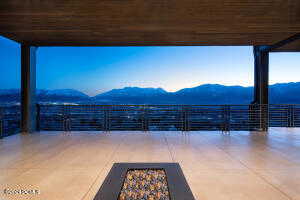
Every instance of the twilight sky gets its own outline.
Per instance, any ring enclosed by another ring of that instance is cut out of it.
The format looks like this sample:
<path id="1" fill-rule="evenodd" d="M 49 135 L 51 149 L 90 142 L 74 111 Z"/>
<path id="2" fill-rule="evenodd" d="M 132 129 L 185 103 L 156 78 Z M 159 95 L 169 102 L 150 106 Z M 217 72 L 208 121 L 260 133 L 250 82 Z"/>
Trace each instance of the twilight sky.
<path id="1" fill-rule="evenodd" d="M 37 56 L 37 87 L 40 89 L 61 89 L 70 88 L 79 90 L 91 96 L 116 88 L 121 88 L 127 86 L 150 87 L 161 87 L 168 91 L 175 91 L 183 88 L 196 86 L 207 83 L 217 83 L 225 85 L 237 85 L 248 86 L 253 85 L 253 62 L 252 47 L 221 47 L 216 47 L 42 47 L 38 49 Z M 20 48 L 18 44 L 0 36 L 0 89 L 15 88 L 20 88 Z M 270 83 L 300 81 L 300 53 L 270 53 Z"/>

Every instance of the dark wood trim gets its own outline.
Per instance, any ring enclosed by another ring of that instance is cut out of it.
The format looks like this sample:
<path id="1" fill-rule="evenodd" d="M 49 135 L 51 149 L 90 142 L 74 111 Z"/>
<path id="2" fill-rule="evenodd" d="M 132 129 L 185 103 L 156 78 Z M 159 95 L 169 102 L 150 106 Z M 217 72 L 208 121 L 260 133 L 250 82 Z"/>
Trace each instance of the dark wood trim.
<path id="1" fill-rule="evenodd" d="M 300 39 L 300 33 L 298 33 L 284 40 L 278 42 L 274 44 L 267 47 L 266 50 L 267 51 L 271 52 L 274 51 L 278 51 L 278 48 L 282 47 L 295 41 Z"/>

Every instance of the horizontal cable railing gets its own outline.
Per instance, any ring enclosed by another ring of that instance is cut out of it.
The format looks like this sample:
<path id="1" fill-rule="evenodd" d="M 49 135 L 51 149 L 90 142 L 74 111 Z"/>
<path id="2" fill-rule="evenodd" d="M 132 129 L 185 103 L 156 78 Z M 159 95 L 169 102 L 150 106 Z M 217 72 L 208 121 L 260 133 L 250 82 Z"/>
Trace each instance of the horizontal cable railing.
<path id="1" fill-rule="evenodd" d="M 273 104 L 269 105 L 269 126 L 274 127 L 300 127 L 300 104 Z"/>
<path id="2" fill-rule="evenodd" d="M 267 127 L 300 127 L 300 104 L 284 104 L 254 105 L 249 105 L 37 105 L 37 129 L 51 131 L 114 131 L 116 130 L 121 131 L 187 131 L 210 130 L 220 130 L 224 131 L 239 130 L 266 130 Z M 0 107 L 0 137 L 6 136 L 20 132 L 20 106 L 8 106 L 4 107 Z"/>
<path id="3" fill-rule="evenodd" d="M 18 133 L 20 132 L 20 115 L 21 117 L 20 110 L 20 106 L 2 106 L 4 107 L 0 107 L 0 138 Z"/>
<path id="4" fill-rule="evenodd" d="M 229 131 L 230 130 L 259 130 L 267 126 L 268 118 L 266 105 L 258 105 L 254 106 L 246 105 L 38 105 L 39 112 L 38 129 L 43 130 L 48 130 L 69 131 L 73 130 L 82 131 L 96 130 L 103 131 L 126 130 L 132 130 L 153 131 L 157 130 L 178 131 L 217 130 Z"/>

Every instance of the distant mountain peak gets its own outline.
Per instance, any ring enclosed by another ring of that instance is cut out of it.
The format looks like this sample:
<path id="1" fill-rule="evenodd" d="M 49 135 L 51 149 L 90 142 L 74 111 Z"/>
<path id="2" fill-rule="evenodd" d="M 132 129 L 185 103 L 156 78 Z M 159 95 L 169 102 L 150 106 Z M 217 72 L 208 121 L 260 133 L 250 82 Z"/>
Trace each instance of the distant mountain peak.
<path id="1" fill-rule="evenodd" d="M 60 102 L 64 103 L 67 102 L 71 103 L 84 102 L 88 102 L 90 99 L 91 98 L 87 95 L 77 90 L 73 89 L 56 89 L 52 90 L 38 90 L 37 95 L 37 100 L 40 102 Z"/>
<path id="2" fill-rule="evenodd" d="M 113 89 L 107 92 L 99 94 L 100 95 L 95 96 L 95 98 L 101 97 L 114 96 L 150 96 L 154 95 L 165 94 L 167 93 L 164 89 L 160 88 L 151 88 L 131 87 L 123 87 L 125 88 L 117 89 Z"/>
<path id="3" fill-rule="evenodd" d="M 88 95 L 84 94 L 84 93 L 74 89 L 55 89 L 53 90 L 46 90 L 44 91 L 46 95 L 51 95 L 64 96 L 68 96 L 85 97 L 89 97 Z"/>

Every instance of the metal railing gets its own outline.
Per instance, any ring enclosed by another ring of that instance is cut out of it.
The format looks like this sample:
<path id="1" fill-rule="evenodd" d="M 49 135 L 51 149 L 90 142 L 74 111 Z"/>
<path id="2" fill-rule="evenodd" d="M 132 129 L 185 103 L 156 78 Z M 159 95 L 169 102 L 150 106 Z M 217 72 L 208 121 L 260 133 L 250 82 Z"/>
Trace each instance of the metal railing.
<path id="1" fill-rule="evenodd" d="M 264 113 L 268 110 L 266 105 L 248 106 L 250 105 L 39 105 L 39 111 L 38 130 L 45 130 L 70 131 L 74 130 L 81 131 L 97 130 L 100 131 L 131 130 L 154 131 L 158 130 L 165 131 L 186 131 L 209 130 L 220 130 L 224 131 L 237 130 L 264 130 L 268 125 L 268 115 Z"/>
<path id="2" fill-rule="evenodd" d="M 18 133 L 20 132 L 20 115 L 21 117 L 20 110 L 20 106 L 3 106 L 5 107 L 0 107 L 0 138 Z"/>
<path id="3" fill-rule="evenodd" d="M 269 127 L 300 127 L 300 104 L 293 104 L 289 105 L 285 104 L 255 105 L 249 105 L 37 105 L 37 130 L 58 131 L 112 131 L 116 130 L 120 131 L 124 130 L 133 131 L 187 131 L 210 130 L 232 131 L 233 130 L 265 130 Z M 8 106 L 4 107 L 0 107 L 0 138 L 6 136 L 20 132 L 20 106 Z"/>
<path id="4" fill-rule="evenodd" d="M 300 127 L 300 104 L 273 104 L 269 105 L 269 126 L 272 127 Z"/>

